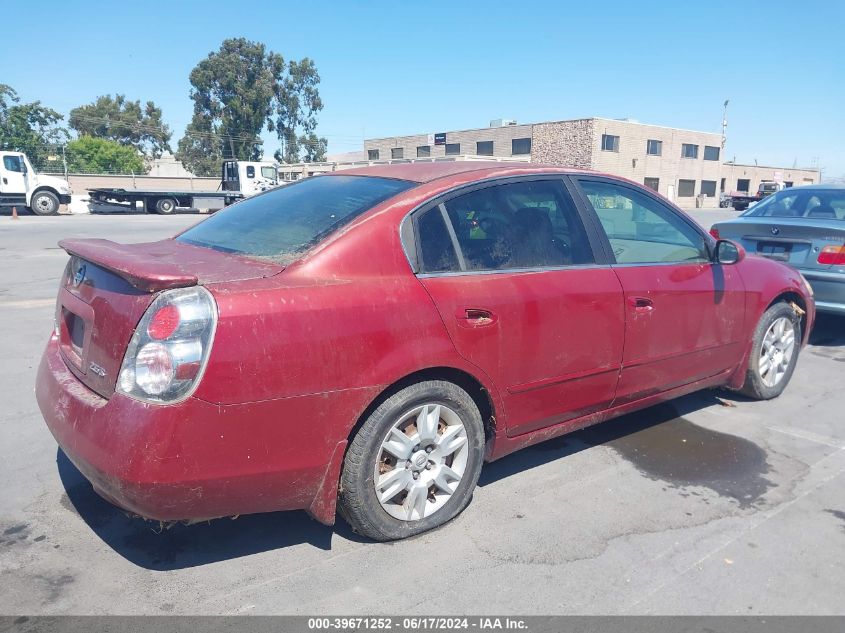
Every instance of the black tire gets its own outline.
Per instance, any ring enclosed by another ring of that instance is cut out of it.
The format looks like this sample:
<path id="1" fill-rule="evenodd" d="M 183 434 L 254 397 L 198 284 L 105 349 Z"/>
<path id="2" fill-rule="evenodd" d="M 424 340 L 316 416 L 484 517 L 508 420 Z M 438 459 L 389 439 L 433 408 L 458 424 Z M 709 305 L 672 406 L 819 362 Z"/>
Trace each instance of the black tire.
<path id="1" fill-rule="evenodd" d="M 48 216 L 57 214 L 60 204 L 58 197 L 51 192 L 42 190 L 37 192 L 32 196 L 30 210 L 37 215 Z"/>
<path id="2" fill-rule="evenodd" d="M 780 301 L 768 308 L 761 317 L 753 334 L 752 343 L 745 380 L 740 392 L 749 397 L 758 400 L 766 400 L 774 398 L 781 394 L 790 380 L 796 366 L 800 350 L 802 337 L 800 318 L 789 304 Z M 795 338 L 793 351 L 785 372 L 778 382 L 772 386 L 765 384 L 759 368 L 759 363 L 763 347 L 763 339 L 772 324 L 780 318 L 785 318 L 793 324 Z"/>
<path id="3" fill-rule="evenodd" d="M 155 208 L 156 212 L 160 214 L 171 214 L 175 211 L 176 207 L 176 201 L 171 198 L 162 198 L 156 201 Z"/>
<path id="4" fill-rule="evenodd" d="M 485 439 L 483 424 L 479 410 L 472 398 L 461 388 L 450 382 L 435 380 L 410 385 L 388 398 L 372 412 L 358 431 L 350 444 L 345 457 L 341 477 L 338 508 L 341 515 L 350 525 L 355 532 L 378 541 L 396 540 L 412 536 L 440 526 L 458 515 L 469 504 L 482 468 Z M 409 521 L 401 520 L 391 515 L 381 506 L 375 491 L 374 474 L 382 443 L 393 425 L 408 412 L 424 404 L 439 404 L 448 407 L 457 414 L 466 431 L 468 454 L 465 471 L 455 490 L 443 506 L 425 518 Z"/>

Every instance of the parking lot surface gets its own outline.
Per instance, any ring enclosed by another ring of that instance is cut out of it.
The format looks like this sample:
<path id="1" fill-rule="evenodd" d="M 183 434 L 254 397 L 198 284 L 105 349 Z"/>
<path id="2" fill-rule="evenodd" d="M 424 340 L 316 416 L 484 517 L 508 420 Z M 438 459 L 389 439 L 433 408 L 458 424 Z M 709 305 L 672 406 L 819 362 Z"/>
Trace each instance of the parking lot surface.
<path id="1" fill-rule="evenodd" d="M 132 215 L 9 218 L 0 214 L 0 425 L 3 431 L 0 452 L 0 613 L 7 614 L 575 614 L 845 614 L 845 319 L 822 318 L 783 397 L 767 402 L 750 402 L 730 393 L 705 391 L 524 450 L 485 467 L 470 508 L 444 528 L 401 543 L 375 544 L 356 537 L 342 521 L 330 529 L 297 512 L 247 516 L 167 529 L 129 517 L 99 498 L 57 448 L 38 411 L 33 392 L 37 364 L 52 325 L 58 279 L 67 257 L 55 244 L 62 237 L 100 237 L 120 241 L 146 241 L 174 234 L 202 217 L 188 214 L 167 217 Z M 731 211 L 700 210 L 693 213 L 705 225 L 736 214 Z"/>

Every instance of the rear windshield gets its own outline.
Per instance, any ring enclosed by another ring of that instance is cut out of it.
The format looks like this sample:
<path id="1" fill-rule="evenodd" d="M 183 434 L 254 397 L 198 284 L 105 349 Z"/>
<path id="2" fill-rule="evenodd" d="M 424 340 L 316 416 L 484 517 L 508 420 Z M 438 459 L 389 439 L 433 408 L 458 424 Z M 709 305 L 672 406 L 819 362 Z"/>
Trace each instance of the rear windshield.
<path id="1" fill-rule="evenodd" d="M 811 189 L 798 188 L 784 190 L 773 195 L 753 206 L 742 215 L 754 217 L 789 217 L 814 219 L 845 220 L 845 189 Z"/>
<path id="2" fill-rule="evenodd" d="M 317 176 L 300 181 L 248 199 L 221 211 L 177 237 L 177 241 L 223 251 L 268 259 L 281 264 L 289 263 L 330 234 L 377 204 L 417 184 L 402 180 L 355 176 Z"/>

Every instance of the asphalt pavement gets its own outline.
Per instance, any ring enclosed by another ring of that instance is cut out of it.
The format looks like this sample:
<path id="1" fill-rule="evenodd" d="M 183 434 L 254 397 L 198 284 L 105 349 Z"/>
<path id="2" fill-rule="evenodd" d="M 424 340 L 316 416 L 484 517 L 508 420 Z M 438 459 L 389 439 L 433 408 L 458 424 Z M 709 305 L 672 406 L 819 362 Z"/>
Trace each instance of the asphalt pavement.
<path id="1" fill-rule="evenodd" d="M 49 218 L 0 215 L 0 438 L 0 614 L 741 614 L 845 614 L 845 394 L 845 319 L 822 318 L 784 396 L 770 402 L 752 402 L 725 392 L 702 392 L 524 450 L 487 466 L 469 509 L 444 528 L 404 542 L 376 544 L 358 538 L 341 521 L 333 529 L 320 525 L 301 512 L 272 513 L 167 529 L 129 517 L 99 498 L 60 452 L 42 420 L 33 393 L 37 364 L 52 325 L 58 279 L 67 257 L 55 244 L 62 237 L 101 237 L 119 241 L 146 241 L 174 234 L 202 216 L 82 215 Z M 692 212 L 705 225 L 737 214 L 723 209 Z"/>

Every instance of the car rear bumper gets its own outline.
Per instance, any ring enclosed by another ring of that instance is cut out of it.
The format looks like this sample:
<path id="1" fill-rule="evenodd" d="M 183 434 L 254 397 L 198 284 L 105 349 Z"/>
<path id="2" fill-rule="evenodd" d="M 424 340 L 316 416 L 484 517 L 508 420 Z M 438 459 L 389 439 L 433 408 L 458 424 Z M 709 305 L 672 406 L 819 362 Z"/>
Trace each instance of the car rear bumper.
<path id="1" fill-rule="evenodd" d="M 845 274 L 836 272 L 807 269 L 799 269 L 802 275 L 807 279 L 813 290 L 817 312 L 840 314 L 845 314 Z"/>
<path id="2" fill-rule="evenodd" d="M 329 466 L 344 453 L 336 448 L 344 444 L 356 412 L 363 410 L 372 394 L 366 390 L 356 390 L 237 405 L 216 405 L 194 398 L 169 406 L 149 405 L 117 393 L 107 400 L 87 389 L 68 369 L 59 352 L 56 336 L 50 338 L 38 371 L 36 395 L 43 417 L 61 448 L 100 495 L 121 508 L 152 520 L 193 520 L 268 511 L 302 509 L 311 510 L 321 495 L 328 496 L 330 509 L 319 519 L 329 523 L 334 514 L 334 497 L 337 481 L 323 481 L 338 469 Z"/>

